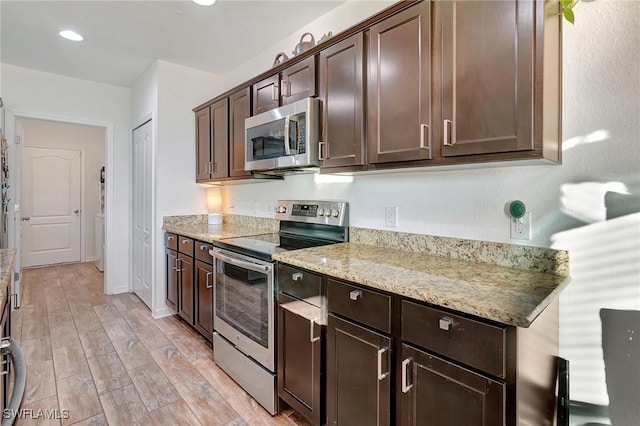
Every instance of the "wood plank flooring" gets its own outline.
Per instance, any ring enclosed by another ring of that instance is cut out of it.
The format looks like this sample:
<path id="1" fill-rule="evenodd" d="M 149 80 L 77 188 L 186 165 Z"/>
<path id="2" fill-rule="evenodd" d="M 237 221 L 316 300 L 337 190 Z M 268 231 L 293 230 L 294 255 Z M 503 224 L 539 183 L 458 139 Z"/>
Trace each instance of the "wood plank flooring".
<path id="1" fill-rule="evenodd" d="M 273 418 L 213 363 L 213 352 L 208 342 L 175 316 L 155 320 L 146 306 L 133 294 L 103 295 L 103 275 L 89 262 L 23 270 L 22 276 L 24 292 L 21 308 L 12 314 L 12 336 L 20 343 L 26 358 L 28 379 L 22 407 L 35 414 L 40 410 L 68 410 L 68 418 L 54 419 L 19 418 L 15 423 L 20 426 L 29 425 L 204 425 L 248 426 L 253 425 L 309 425 L 290 408 Z"/>

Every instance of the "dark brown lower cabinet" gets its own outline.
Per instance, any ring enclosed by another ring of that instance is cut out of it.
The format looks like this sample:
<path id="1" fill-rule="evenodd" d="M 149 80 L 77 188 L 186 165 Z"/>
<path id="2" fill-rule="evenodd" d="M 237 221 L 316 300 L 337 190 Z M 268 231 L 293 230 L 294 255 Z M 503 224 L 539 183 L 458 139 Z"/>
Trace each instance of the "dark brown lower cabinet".
<path id="1" fill-rule="evenodd" d="M 404 426 L 426 425 L 431 426 L 470 426 L 503 425 L 505 421 L 505 385 L 435 356 L 407 345 L 403 343 L 400 361 L 400 388 L 397 393 L 399 404 L 399 425 Z"/>
<path id="2" fill-rule="evenodd" d="M 194 281 L 193 277 L 194 273 L 194 263 L 192 257 L 179 252 L 178 257 L 179 288 L 178 297 L 178 315 L 190 324 L 194 324 Z"/>
<path id="3" fill-rule="evenodd" d="M 327 425 L 357 426 L 390 425 L 391 419 L 390 412 L 391 396 L 390 353 L 392 341 L 389 337 L 342 319 L 330 314 L 328 319 L 327 340 Z"/>
<path id="4" fill-rule="evenodd" d="M 299 304 L 305 303 L 281 293 L 279 297 L 278 314 L 278 396 L 313 424 L 318 425 L 324 424 L 325 414 L 323 393 L 324 369 L 324 328 L 307 318 L 281 306 L 288 303 Z"/>
<path id="5" fill-rule="evenodd" d="M 179 276 L 177 270 L 177 252 L 167 248 L 165 251 L 166 263 L 165 261 L 166 269 L 166 303 L 171 307 L 175 309 L 177 308 L 178 298 L 178 286 Z"/>
<path id="6" fill-rule="evenodd" d="M 197 294 L 196 300 L 195 319 L 195 327 L 207 340 L 212 340 L 213 326 L 213 269 L 212 264 L 197 260 L 195 264 L 195 274 Z"/>

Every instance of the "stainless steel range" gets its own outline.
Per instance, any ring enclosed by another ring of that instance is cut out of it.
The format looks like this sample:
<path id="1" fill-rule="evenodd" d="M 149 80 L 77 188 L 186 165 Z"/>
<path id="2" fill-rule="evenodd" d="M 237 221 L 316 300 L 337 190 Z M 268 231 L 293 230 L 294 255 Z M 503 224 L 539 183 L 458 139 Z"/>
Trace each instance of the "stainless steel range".
<path id="1" fill-rule="evenodd" d="M 348 206 L 347 202 L 327 201 L 302 201 L 282 200 L 277 203 L 276 216 L 280 221 L 279 233 L 248 237 L 224 239 L 217 242 L 211 253 L 214 258 L 214 332 L 213 341 L 215 362 L 237 382 L 257 401 L 273 415 L 278 411 L 276 384 L 275 300 L 277 292 L 272 255 L 278 252 L 348 241 Z"/>

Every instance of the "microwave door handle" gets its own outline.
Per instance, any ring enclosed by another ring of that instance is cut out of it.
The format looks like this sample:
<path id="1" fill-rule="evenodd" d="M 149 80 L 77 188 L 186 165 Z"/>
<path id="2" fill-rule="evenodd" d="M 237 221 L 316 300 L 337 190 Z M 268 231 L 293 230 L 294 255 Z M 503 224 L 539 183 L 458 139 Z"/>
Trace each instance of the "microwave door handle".
<path id="1" fill-rule="evenodd" d="M 219 251 L 215 251 L 213 255 L 215 258 L 227 263 L 240 267 L 253 271 L 262 273 L 270 271 L 273 268 L 269 265 L 263 265 L 234 258 L 223 254 Z"/>
<path id="2" fill-rule="evenodd" d="M 288 157 L 289 156 L 291 155 L 290 148 L 290 135 L 289 137 L 290 127 L 291 117 L 292 116 L 288 115 L 285 117 L 284 144 L 285 153 Z"/>

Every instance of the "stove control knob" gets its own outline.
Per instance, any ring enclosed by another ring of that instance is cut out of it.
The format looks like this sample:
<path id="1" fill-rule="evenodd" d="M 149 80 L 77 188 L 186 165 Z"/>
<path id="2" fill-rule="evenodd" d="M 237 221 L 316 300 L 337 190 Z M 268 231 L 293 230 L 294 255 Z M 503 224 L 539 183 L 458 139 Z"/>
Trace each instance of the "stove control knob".
<path id="1" fill-rule="evenodd" d="M 335 209 L 333 210 L 331 210 L 331 216 L 336 217 L 340 216 L 339 215 L 339 210 Z"/>
<path id="2" fill-rule="evenodd" d="M 323 216 L 324 214 L 324 210 L 323 208 L 319 208 L 317 211 L 317 215 L 319 216 Z"/>
<path id="3" fill-rule="evenodd" d="M 278 206 L 276 209 L 276 213 L 286 213 L 286 207 L 284 206 Z"/>

